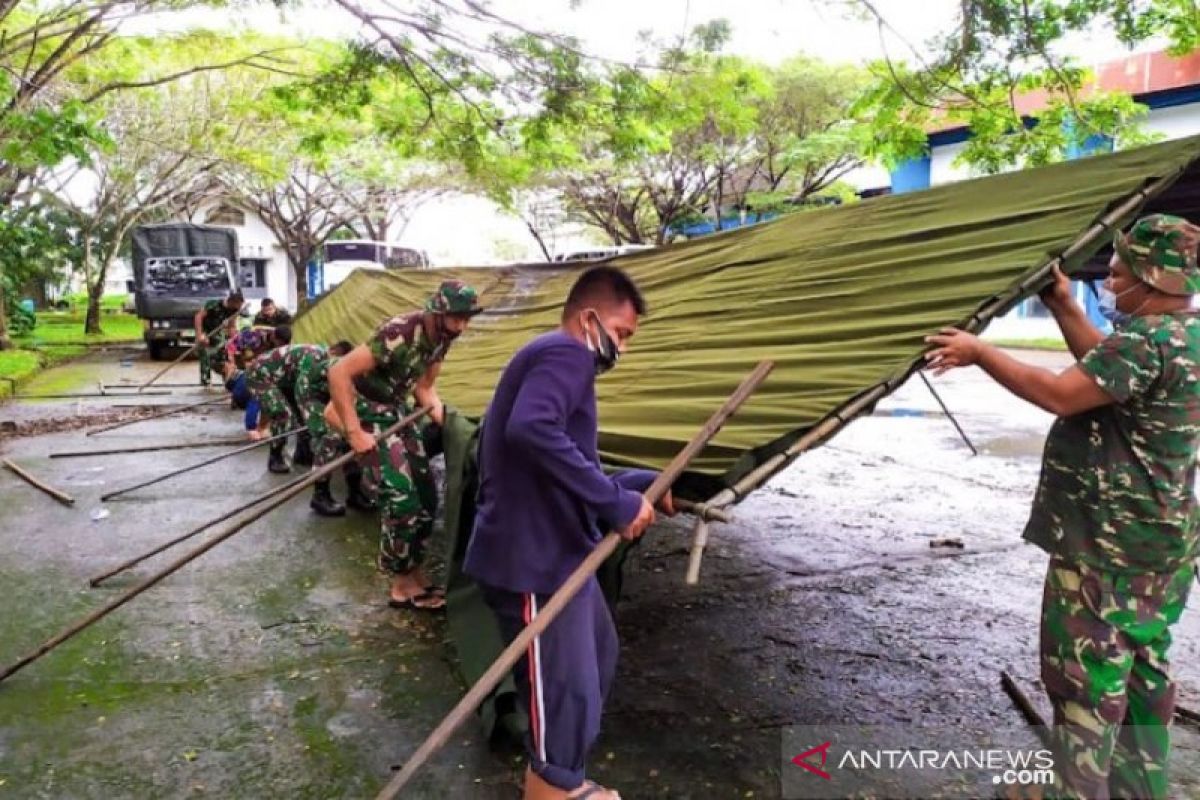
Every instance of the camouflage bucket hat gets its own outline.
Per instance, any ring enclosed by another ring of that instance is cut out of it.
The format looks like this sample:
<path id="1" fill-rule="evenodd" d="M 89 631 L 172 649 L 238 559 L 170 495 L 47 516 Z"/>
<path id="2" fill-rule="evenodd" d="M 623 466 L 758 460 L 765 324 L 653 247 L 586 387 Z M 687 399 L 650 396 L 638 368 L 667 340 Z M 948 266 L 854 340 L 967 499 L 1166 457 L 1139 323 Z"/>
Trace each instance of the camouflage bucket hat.
<path id="1" fill-rule="evenodd" d="M 1154 214 L 1138 220 L 1127 233 L 1117 232 L 1114 237 L 1114 248 L 1121 259 L 1141 281 L 1167 294 L 1180 296 L 1200 293 L 1200 268 L 1197 251 L 1200 246 L 1200 228 L 1182 218 L 1164 214 Z"/>
<path id="2" fill-rule="evenodd" d="M 464 282 L 455 280 L 449 280 L 443 282 L 439 287 L 430 297 L 426 304 L 425 309 L 430 312 L 439 313 L 475 315 L 484 310 L 479 304 L 476 291 Z"/>

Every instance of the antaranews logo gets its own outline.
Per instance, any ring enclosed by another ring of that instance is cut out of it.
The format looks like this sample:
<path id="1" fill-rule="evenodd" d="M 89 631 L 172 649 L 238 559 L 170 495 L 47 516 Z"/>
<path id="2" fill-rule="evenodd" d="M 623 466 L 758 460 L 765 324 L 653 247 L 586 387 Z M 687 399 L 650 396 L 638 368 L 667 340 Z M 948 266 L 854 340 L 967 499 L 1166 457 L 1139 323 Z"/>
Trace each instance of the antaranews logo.
<path id="1" fill-rule="evenodd" d="M 832 743 L 831 741 L 827 741 L 796 756 L 792 759 L 792 763 L 826 780 L 831 780 L 831 775 L 823 770 L 818 768 L 807 760 L 814 755 L 819 754 L 821 767 L 825 766 Z"/>
<path id="2" fill-rule="evenodd" d="M 963 797 L 992 796 L 996 787 L 1020 789 L 1018 797 L 1039 797 L 1042 791 L 1029 791 L 1053 785 L 1055 774 L 1052 752 L 1019 740 L 1013 743 L 984 740 L 983 734 L 973 737 L 963 733 L 929 729 L 832 726 L 829 730 L 789 728 L 784 740 L 783 797 L 792 800 L 815 800 L 864 794 L 890 798 Z"/>

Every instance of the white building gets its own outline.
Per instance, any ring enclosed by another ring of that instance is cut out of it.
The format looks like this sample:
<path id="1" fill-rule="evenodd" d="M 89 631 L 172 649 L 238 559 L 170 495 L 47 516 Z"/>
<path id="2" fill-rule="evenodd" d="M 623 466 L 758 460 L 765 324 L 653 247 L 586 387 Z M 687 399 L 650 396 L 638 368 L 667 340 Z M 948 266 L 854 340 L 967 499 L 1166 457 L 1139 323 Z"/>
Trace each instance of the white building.
<path id="1" fill-rule="evenodd" d="M 294 313 L 298 307 L 298 297 L 295 277 L 284 247 L 259 216 L 223 201 L 213 201 L 201 206 L 189 221 L 196 223 L 231 228 L 237 232 L 240 268 L 238 282 L 252 311 L 256 311 L 263 298 L 269 298 Z"/>

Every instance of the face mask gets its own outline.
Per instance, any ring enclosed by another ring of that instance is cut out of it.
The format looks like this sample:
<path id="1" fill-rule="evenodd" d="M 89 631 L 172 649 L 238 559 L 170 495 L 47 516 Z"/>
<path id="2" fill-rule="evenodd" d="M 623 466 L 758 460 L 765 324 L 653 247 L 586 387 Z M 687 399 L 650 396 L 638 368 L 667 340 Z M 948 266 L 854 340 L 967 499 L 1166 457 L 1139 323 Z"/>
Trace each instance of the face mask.
<path id="1" fill-rule="evenodd" d="M 1137 289 L 1136 285 L 1129 288 L 1119 294 L 1114 293 L 1106 285 L 1101 285 L 1098 291 L 1098 309 L 1102 316 L 1115 327 L 1121 327 L 1129 322 L 1132 315 L 1121 311 L 1117 308 L 1117 302 L 1119 298 Z"/>
<path id="2" fill-rule="evenodd" d="M 595 335 L 587 325 L 583 326 L 587 348 L 593 353 L 595 362 L 595 374 L 600 375 L 614 368 L 620 356 L 617 345 L 604 327 L 595 311 L 589 308 L 589 312 L 594 322 L 597 330 Z"/>

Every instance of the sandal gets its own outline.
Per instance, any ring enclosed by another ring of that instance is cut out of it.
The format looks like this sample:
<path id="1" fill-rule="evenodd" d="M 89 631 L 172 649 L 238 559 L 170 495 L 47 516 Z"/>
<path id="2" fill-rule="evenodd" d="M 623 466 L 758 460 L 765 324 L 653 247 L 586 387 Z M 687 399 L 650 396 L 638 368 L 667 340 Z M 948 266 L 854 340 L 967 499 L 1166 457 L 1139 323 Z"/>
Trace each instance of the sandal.
<path id="1" fill-rule="evenodd" d="M 446 602 L 444 595 L 431 591 L 425 590 L 417 594 L 402 600 L 389 597 L 388 604 L 390 608 L 430 611 L 444 610 Z"/>
<path id="2" fill-rule="evenodd" d="M 602 793 L 610 792 L 619 800 L 621 796 L 614 790 L 608 789 L 590 780 L 586 780 L 583 784 L 572 793 L 567 795 L 568 800 L 588 800 Z"/>

